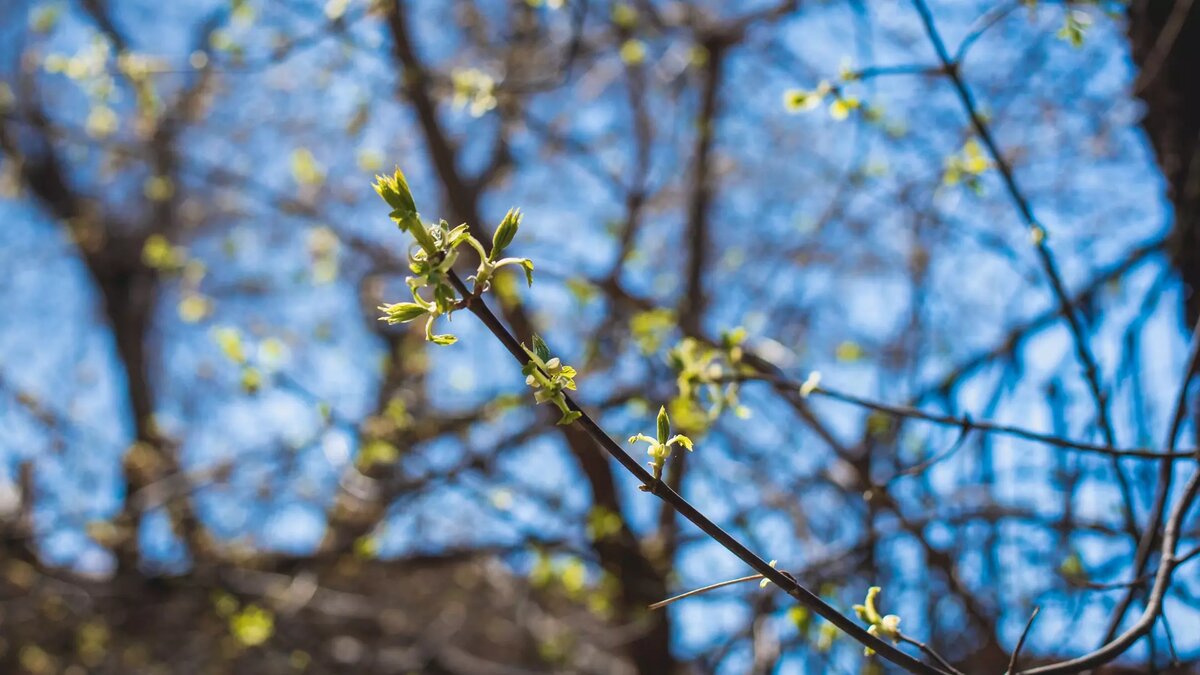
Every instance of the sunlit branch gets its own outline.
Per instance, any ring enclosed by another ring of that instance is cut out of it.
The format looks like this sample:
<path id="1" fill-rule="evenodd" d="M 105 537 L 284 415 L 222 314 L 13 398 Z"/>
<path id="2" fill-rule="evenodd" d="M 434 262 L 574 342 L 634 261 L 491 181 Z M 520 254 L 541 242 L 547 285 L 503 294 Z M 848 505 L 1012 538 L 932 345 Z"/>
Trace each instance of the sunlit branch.
<path id="1" fill-rule="evenodd" d="M 946 671 L 922 662 L 882 640 L 870 634 L 856 622 L 830 606 L 815 593 L 800 584 L 783 572 L 774 568 L 705 516 L 685 499 L 661 481 L 657 480 L 607 435 L 599 425 L 567 395 L 567 406 L 581 415 L 576 422 L 591 440 L 632 474 L 656 496 L 668 503 L 721 546 L 804 605 L 836 626 L 840 630 L 886 659 L 914 673 L 937 674 Z M 524 365 L 528 360 L 526 352 L 488 307 L 481 298 L 467 307 L 504 346 L 518 363 Z M 463 297 L 470 297 L 471 291 L 455 274 L 451 273 L 452 282 Z"/>

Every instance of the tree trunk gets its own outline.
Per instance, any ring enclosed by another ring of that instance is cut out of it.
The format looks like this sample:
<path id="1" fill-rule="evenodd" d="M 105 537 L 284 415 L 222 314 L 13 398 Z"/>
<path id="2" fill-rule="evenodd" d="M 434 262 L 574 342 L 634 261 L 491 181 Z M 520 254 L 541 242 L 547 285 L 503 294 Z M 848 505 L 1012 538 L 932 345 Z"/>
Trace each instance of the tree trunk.
<path id="1" fill-rule="evenodd" d="M 1200 154 L 1200 80 L 1195 76 L 1200 63 L 1200 3 L 1195 0 L 1137 0 L 1129 10 L 1129 33 L 1133 59 L 1139 70 L 1133 92 L 1145 102 L 1147 109 L 1142 124 L 1153 147 L 1167 184 L 1169 197 L 1174 207 L 1174 222 L 1169 253 L 1185 287 L 1184 310 L 1187 331 L 1200 319 Z"/>

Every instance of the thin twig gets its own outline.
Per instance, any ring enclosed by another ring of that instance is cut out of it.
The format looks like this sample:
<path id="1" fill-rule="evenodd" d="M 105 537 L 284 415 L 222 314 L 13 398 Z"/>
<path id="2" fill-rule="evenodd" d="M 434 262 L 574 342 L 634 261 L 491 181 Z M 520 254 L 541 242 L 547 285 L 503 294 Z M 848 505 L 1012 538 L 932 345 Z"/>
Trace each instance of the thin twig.
<path id="1" fill-rule="evenodd" d="M 1165 609 L 1160 613 L 1159 618 L 1162 623 L 1171 660 L 1170 666 L 1175 667 L 1181 662 L 1176 647 L 1172 629 L 1170 628 L 1170 624 Z"/>
<path id="2" fill-rule="evenodd" d="M 1174 571 L 1180 562 L 1175 553 L 1183 521 L 1200 492 L 1200 470 L 1192 475 L 1173 508 L 1164 528 L 1160 550 L 1160 564 L 1155 576 L 1154 584 L 1147 600 L 1146 607 L 1137 622 L 1120 635 L 1098 649 L 1077 658 L 1023 671 L 1027 675 L 1068 675 L 1092 669 L 1115 660 L 1152 629 L 1160 614 Z"/>
<path id="3" fill-rule="evenodd" d="M 1016 1 L 1006 6 L 1000 7 L 978 19 L 968 34 L 960 43 L 955 52 L 954 62 L 961 64 L 966 57 L 968 51 L 979 38 L 985 33 L 1005 18 L 1015 10 L 1023 5 L 1023 1 Z"/>
<path id="4" fill-rule="evenodd" d="M 893 480 L 902 476 L 916 476 L 921 474 L 936 464 L 953 455 L 964 446 L 965 442 L 969 436 L 972 429 L 969 418 L 967 419 L 955 441 L 949 448 L 919 463 L 897 473 Z"/>
<path id="5" fill-rule="evenodd" d="M 932 77 L 944 74 L 943 67 L 937 65 L 917 64 L 901 64 L 888 66 L 871 66 L 855 71 L 852 79 L 863 80 L 872 79 L 877 77 L 903 75 Z"/>
<path id="6" fill-rule="evenodd" d="M 874 401 L 825 386 L 819 386 L 811 391 L 810 396 L 821 396 L 901 418 L 911 418 L 941 425 L 964 428 L 1020 438 L 1066 449 L 1093 453 L 1112 457 L 1156 460 L 1169 459 L 1178 460 L 1195 458 L 1196 450 L 1173 450 L 1166 452 L 1145 448 L 1115 448 L 1104 445 L 1080 441 L 986 420 L 975 420 L 967 416 L 956 416 L 926 411 L 911 406 L 897 405 Z M 772 373 L 736 376 L 738 380 L 758 380 L 799 389 L 802 383 L 792 378 Z"/>
<path id="7" fill-rule="evenodd" d="M 962 671 L 958 670 L 936 651 L 923 642 L 902 633 L 898 633 L 898 639 L 904 642 L 915 646 L 932 659 L 938 663 L 949 672 L 958 675 L 963 675 Z"/>
<path id="8" fill-rule="evenodd" d="M 1153 550 L 1154 538 L 1165 510 L 1173 475 L 1173 462 L 1165 461 L 1160 465 L 1157 481 L 1156 492 L 1146 531 L 1139 542 L 1134 556 L 1132 577 L 1138 578 L 1142 573 Z M 1166 441 L 1168 451 L 1173 450 L 1187 415 L 1188 391 L 1192 380 L 1200 369 L 1200 320 L 1193 329 L 1190 349 L 1183 377 L 1175 401 L 1173 418 Z M 1111 617 L 1102 642 L 1107 642 L 1114 637 L 1129 607 L 1137 595 L 1137 587 L 1131 587 L 1118 604 Z"/>
<path id="9" fill-rule="evenodd" d="M 1016 667 L 1019 657 L 1027 638 L 1030 633 L 1035 620 L 1040 611 L 1040 607 L 1035 606 L 1031 615 L 1027 621 L 1009 661 L 1008 667 L 1006 671 L 1006 675 L 1010 675 L 1015 672 Z"/>
<path id="10" fill-rule="evenodd" d="M 691 590 L 686 592 L 649 605 L 647 609 L 655 610 L 666 606 L 674 602 L 693 596 L 705 593 L 720 588 L 745 582 L 762 579 L 762 574 L 755 574 L 719 582 Z"/>

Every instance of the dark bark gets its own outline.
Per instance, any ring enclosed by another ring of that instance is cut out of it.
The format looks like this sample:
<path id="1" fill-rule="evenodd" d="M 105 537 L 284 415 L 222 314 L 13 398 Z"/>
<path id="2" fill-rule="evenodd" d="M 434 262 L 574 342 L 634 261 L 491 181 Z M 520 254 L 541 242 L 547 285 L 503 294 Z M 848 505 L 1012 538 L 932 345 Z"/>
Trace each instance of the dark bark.
<path id="1" fill-rule="evenodd" d="M 1187 330 L 1200 318 L 1200 153 L 1200 80 L 1196 77 L 1200 64 L 1200 3 L 1193 0 L 1138 0 L 1129 11 L 1129 33 L 1133 59 L 1139 70 L 1133 92 L 1146 103 L 1146 113 L 1142 122 L 1166 181 L 1169 197 L 1174 207 L 1174 221 L 1170 249 L 1172 260 L 1186 288 L 1185 319 Z"/>

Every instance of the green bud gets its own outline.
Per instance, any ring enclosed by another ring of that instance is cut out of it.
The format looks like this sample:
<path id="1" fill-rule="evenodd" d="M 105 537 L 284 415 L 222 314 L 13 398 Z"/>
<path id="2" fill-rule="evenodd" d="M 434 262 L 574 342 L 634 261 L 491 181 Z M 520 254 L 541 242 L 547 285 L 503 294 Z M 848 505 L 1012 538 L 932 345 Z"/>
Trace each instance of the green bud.
<path id="1" fill-rule="evenodd" d="M 666 445 L 670 431 L 670 425 L 668 416 L 664 406 L 660 406 L 660 410 L 657 419 L 657 429 L 658 443 L 662 445 Z"/>
<path id="2" fill-rule="evenodd" d="M 392 177 L 377 175 L 373 186 L 375 190 L 385 202 L 394 209 L 392 216 L 398 220 L 416 215 L 415 203 L 405 177 L 400 169 L 396 168 Z"/>
<path id="3" fill-rule="evenodd" d="M 882 636 L 894 641 L 898 640 L 900 636 L 899 626 L 901 619 L 899 616 L 890 614 L 882 617 L 879 624 L 879 631 Z"/>
<path id="4" fill-rule="evenodd" d="M 731 330 L 721 332 L 721 339 L 722 345 L 727 351 L 743 343 L 747 334 L 746 328 L 739 326 Z"/>
<path id="5" fill-rule="evenodd" d="M 380 306 L 379 308 L 386 316 L 380 318 L 391 324 L 403 323 L 411 321 L 425 314 L 427 311 L 425 307 L 416 303 L 397 303 L 393 304 Z"/>
<path id="6" fill-rule="evenodd" d="M 514 208 L 509 210 L 495 232 L 493 238 L 493 242 L 491 256 L 494 259 L 500 255 L 502 251 L 510 245 L 514 239 L 518 229 L 522 216 L 519 209 Z"/>
<path id="7" fill-rule="evenodd" d="M 867 621 L 872 624 L 877 624 L 882 620 L 876 607 L 876 598 L 882 590 L 877 586 L 871 586 L 868 590 L 863 607 L 863 611 L 858 613 Z M 856 612 L 858 611 L 856 606 Z"/>
<path id="8" fill-rule="evenodd" d="M 251 394 L 258 392 L 261 388 L 262 384 L 262 375 L 259 370 L 251 367 L 243 367 L 241 374 L 241 385 L 244 392 Z"/>

